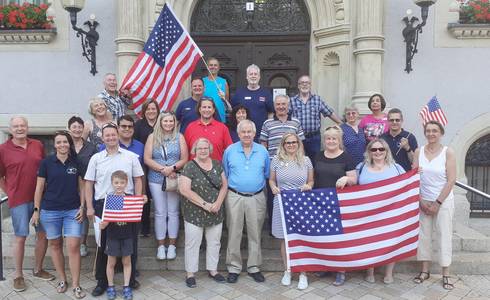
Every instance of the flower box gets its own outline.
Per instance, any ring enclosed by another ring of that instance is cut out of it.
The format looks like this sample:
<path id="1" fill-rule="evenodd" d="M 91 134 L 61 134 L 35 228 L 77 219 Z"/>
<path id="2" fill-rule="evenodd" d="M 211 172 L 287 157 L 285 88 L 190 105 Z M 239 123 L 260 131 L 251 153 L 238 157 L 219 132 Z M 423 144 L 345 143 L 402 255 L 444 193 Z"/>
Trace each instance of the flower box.
<path id="1" fill-rule="evenodd" d="M 468 24 L 452 23 L 448 23 L 448 30 L 455 38 L 460 39 L 490 39 L 490 24 Z"/>
<path id="2" fill-rule="evenodd" d="M 51 29 L 31 29 L 21 30 L 17 29 L 13 30 L 0 30 L 0 44 L 45 44 L 51 42 L 57 34 L 55 27 Z"/>

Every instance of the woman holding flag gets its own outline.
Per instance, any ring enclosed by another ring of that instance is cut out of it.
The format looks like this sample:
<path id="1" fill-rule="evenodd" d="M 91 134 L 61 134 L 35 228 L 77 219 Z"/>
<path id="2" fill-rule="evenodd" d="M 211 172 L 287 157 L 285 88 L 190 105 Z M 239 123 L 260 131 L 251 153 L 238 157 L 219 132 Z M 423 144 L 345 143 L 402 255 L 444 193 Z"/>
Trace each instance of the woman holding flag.
<path id="1" fill-rule="evenodd" d="M 343 131 L 339 126 L 335 125 L 336 126 L 327 127 L 324 133 L 324 151 L 317 154 L 314 160 L 314 164 L 315 170 L 314 174 L 315 184 L 315 188 L 343 188 L 347 185 L 353 185 L 357 183 L 357 178 L 355 170 L 355 164 L 353 158 L 348 152 L 344 151 L 343 140 Z M 344 284 L 345 280 L 345 272 L 341 271 L 336 274 L 336 278 L 333 284 L 337 286 Z M 326 274 L 326 272 L 320 272 L 316 275 L 323 278 Z"/>
<path id="2" fill-rule="evenodd" d="M 449 280 L 449 268 L 452 258 L 452 221 L 454 213 L 454 201 L 453 188 L 456 178 L 456 167 L 455 156 L 453 150 L 441 144 L 441 139 L 444 133 L 444 128 L 438 121 L 428 121 L 424 126 L 424 133 L 427 140 L 427 144 L 416 150 L 414 156 L 413 168 L 419 168 L 420 174 L 420 226 L 419 241 L 417 255 L 417 259 L 422 262 L 422 271 L 414 279 L 414 283 L 421 283 L 430 277 L 430 263 L 432 259 L 432 236 L 438 236 L 438 244 L 433 247 L 438 248 L 438 262 L 442 269 L 443 288 L 447 290 L 451 290 L 455 287 Z"/>
<path id="3" fill-rule="evenodd" d="M 388 144 L 382 139 L 377 138 L 368 143 L 365 155 L 365 161 L 359 164 L 356 168 L 358 175 L 358 184 L 367 184 L 391 178 L 405 173 L 404 168 L 396 163 L 393 158 Z M 384 282 L 386 284 L 393 283 L 393 271 L 395 264 L 394 262 L 386 264 Z M 375 283 L 374 268 L 368 268 L 365 280 L 370 283 Z"/>
<path id="4" fill-rule="evenodd" d="M 281 254 L 286 270 L 281 281 L 282 285 L 289 286 L 291 283 L 291 272 L 288 268 L 287 264 L 286 249 L 284 240 L 283 221 L 281 215 L 279 200 L 277 195 L 283 190 L 296 190 L 298 189 L 302 191 L 311 190 L 313 186 L 313 167 L 309 158 L 304 155 L 303 145 L 297 134 L 293 133 L 288 133 L 283 136 L 277 155 L 272 160 L 270 170 L 270 175 L 269 182 L 272 192 L 275 196 L 273 205 L 272 224 L 272 232 L 273 236 L 283 240 L 281 244 Z M 298 289 L 302 290 L 308 288 L 308 282 L 305 271 L 300 273 L 298 285 Z"/>

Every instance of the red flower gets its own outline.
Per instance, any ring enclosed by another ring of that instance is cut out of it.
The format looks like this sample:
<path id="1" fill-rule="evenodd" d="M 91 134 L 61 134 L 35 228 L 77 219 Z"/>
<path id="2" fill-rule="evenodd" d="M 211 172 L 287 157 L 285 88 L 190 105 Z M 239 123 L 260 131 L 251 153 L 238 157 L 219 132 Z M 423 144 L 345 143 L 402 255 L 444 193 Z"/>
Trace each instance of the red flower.
<path id="1" fill-rule="evenodd" d="M 481 0 L 481 3 L 489 3 L 489 0 Z"/>
<path id="2" fill-rule="evenodd" d="M 38 6 L 42 9 L 45 10 L 48 8 L 48 5 L 44 3 L 42 3 Z"/>
<path id="3" fill-rule="evenodd" d="M 4 16 L 4 14 L 2 13 L 0 13 L 0 20 L 3 20 Z M 1 10 L 1 6 L 0 8 Z"/>

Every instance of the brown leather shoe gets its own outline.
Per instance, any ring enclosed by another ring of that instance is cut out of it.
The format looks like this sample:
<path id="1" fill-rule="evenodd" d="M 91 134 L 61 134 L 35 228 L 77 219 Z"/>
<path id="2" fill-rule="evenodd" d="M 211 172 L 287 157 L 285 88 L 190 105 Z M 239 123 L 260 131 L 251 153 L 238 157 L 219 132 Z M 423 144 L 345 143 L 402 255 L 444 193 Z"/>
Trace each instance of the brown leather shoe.
<path id="1" fill-rule="evenodd" d="M 13 290 L 17 292 L 21 292 L 26 290 L 26 285 L 23 277 L 22 276 L 14 279 L 13 284 Z"/>
<path id="2" fill-rule="evenodd" d="M 46 281 L 50 281 L 55 279 L 55 276 L 46 271 L 41 269 L 40 271 L 36 272 L 33 271 L 33 276 L 38 279 Z"/>

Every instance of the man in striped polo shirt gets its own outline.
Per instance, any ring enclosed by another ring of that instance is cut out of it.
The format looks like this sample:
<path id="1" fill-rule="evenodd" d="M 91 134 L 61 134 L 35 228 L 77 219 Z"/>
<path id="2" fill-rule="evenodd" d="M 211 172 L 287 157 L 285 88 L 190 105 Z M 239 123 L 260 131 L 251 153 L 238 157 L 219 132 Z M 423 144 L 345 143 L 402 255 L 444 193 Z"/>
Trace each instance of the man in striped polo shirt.
<path id="1" fill-rule="evenodd" d="M 290 100 L 287 95 L 278 95 L 273 99 L 275 113 L 272 118 L 265 121 L 262 127 L 260 135 L 260 141 L 268 150 L 271 159 L 276 155 L 282 138 L 287 133 L 296 133 L 302 141 L 304 138 L 304 133 L 301 127 L 301 123 L 298 119 L 291 117 L 288 113 Z M 269 225 L 271 225 L 272 217 L 273 199 L 273 195 L 270 189 L 269 185 L 267 185 L 268 196 L 267 206 L 269 221 Z"/>

